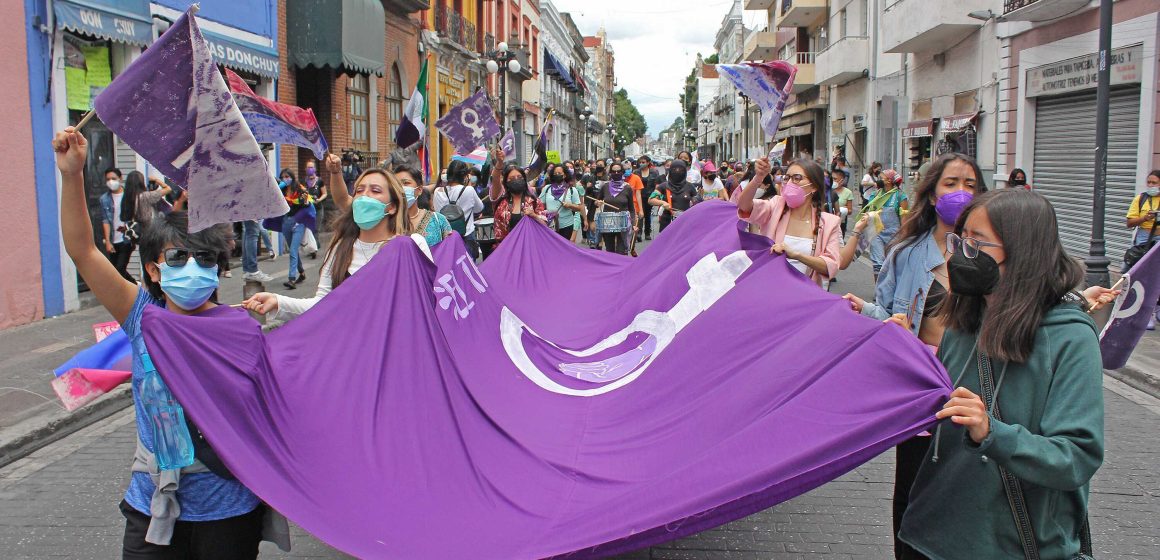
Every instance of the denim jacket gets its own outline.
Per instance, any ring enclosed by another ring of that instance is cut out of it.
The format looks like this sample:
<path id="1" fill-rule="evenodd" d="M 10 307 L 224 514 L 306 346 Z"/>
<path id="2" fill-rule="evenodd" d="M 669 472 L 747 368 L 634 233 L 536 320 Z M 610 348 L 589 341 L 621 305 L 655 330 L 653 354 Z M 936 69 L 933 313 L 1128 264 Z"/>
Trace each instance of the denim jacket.
<path id="1" fill-rule="evenodd" d="M 100 195 L 99 201 L 104 222 L 110 225 L 111 228 L 114 223 L 114 204 L 110 192 L 106 192 Z"/>
<path id="2" fill-rule="evenodd" d="M 934 270 L 945 263 L 945 257 L 939 249 L 932 229 L 917 240 L 913 245 L 893 247 L 887 256 L 879 275 L 876 288 L 875 303 L 865 303 L 860 314 L 882 320 L 888 319 L 894 314 L 907 314 L 913 301 L 917 307 L 912 315 L 912 331 L 917 336 L 922 321 L 926 297 L 934 280 Z"/>

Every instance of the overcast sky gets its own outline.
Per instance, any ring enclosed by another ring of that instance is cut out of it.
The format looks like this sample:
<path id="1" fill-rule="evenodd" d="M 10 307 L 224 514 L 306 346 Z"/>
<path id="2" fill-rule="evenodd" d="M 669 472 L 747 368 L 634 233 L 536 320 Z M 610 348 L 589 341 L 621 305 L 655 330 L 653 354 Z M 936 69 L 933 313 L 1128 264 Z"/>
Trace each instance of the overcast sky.
<path id="1" fill-rule="evenodd" d="M 692 68 L 698 51 L 706 56 L 714 52 L 713 45 L 718 28 L 732 4 L 732 0 L 553 0 L 559 12 L 569 12 L 584 35 L 594 35 L 601 26 L 605 28 L 615 54 L 615 71 L 619 86 L 626 89 L 631 100 L 647 120 L 649 132 L 655 136 L 681 114 L 680 96 L 684 78 Z M 758 12 L 746 12 L 745 21 L 751 26 L 761 17 Z"/>

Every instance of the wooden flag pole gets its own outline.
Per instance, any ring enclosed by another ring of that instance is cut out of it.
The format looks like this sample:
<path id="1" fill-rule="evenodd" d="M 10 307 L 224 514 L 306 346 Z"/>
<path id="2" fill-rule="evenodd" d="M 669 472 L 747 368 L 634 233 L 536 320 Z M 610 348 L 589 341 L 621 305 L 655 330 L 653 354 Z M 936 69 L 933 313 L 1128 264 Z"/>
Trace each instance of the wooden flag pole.
<path id="1" fill-rule="evenodd" d="M 74 127 L 75 130 L 79 132 L 92 118 L 95 114 L 95 110 L 89 110 L 82 118 Z"/>

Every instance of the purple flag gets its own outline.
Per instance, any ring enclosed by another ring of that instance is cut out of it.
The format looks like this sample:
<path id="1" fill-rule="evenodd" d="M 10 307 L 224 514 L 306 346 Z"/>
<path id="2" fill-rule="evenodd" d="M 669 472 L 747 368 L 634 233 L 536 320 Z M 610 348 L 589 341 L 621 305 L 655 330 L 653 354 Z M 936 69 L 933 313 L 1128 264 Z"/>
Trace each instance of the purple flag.
<path id="1" fill-rule="evenodd" d="M 411 559 L 601 557 L 691 534 L 758 511 L 819 486 L 929 427 L 952 388 L 934 355 L 906 330 L 852 313 L 845 301 L 820 289 L 769 250 L 769 239 L 739 231 L 734 205 L 707 201 L 685 214 L 638 259 L 579 249 L 534 220 L 524 220 L 478 270 L 457 238 L 435 246 L 433 264 L 408 237 L 391 240 L 372 261 L 301 317 L 267 334 L 243 311 L 219 318 L 178 315 L 150 307 L 142 320 L 148 348 L 166 382 L 234 474 L 261 498 L 325 542 L 356 556 Z M 301 352 L 306 337 L 317 344 L 314 351 Z"/>
<path id="2" fill-rule="evenodd" d="M 289 209 L 277 186 L 257 143 L 227 88 L 193 15 L 198 7 L 194 5 L 94 100 L 94 108 L 106 126 L 173 182 L 189 191 L 190 231 L 199 231 L 215 224 L 263 218 L 285 214 Z"/>
<path id="3" fill-rule="evenodd" d="M 500 135 L 501 131 L 493 110 L 487 98 L 486 91 L 481 88 L 461 103 L 451 109 L 435 123 L 436 128 L 446 136 L 458 153 L 469 153 L 477 146 L 490 142 Z"/>
<path id="4" fill-rule="evenodd" d="M 734 86 L 759 106 L 761 114 L 761 122 L 763 129 L 769 137 L 775 136 L 787 101 L 792 92 L 793 81 L 797 71 L 795 66 L 786 61 L 779 60 L 762 63 L 722 64 L 717 65 L 720 74 L 734 84 Z"/>
<path id="5" fill-rule="evenodd" d="M 1149 319 L 1156 312 L 1158 295 L 1160 291 L 1160 253 L 1157 249 L 1160 245 L 1156 245 L 1125 274 L 1122 280 L 1124 290 L 1115 302 L 1109 322 L 1105 326 L 1100 336 L 1100 343 L 1104 369 L 1118 369 L 1125 366 L 1130 356 L 1144 334 Z"/>
<path id="6" fill-rule="evenodd" d="M 500 140 L 499 144 L 505 155 L 505 161 L 515 160 L 517 155 L 515 152 L 515 138 L 513 129 L 508 128 Z"/>

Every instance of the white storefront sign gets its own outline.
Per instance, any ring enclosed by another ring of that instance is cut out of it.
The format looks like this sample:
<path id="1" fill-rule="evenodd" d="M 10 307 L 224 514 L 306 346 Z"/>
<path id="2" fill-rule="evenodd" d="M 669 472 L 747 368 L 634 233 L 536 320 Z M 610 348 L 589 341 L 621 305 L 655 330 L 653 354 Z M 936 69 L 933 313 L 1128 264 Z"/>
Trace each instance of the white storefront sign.
<path id="1" fill-rule="evenodd" d="M 1056 95 L 1096 87 L 1098 80 L 1098 53 L 1087 55 L 1033 68 L 1027 71 L 1027 98 L 1045 95 Z M 1142 44 L 1112 50 L 1111 57 L 1111 85 L 1141 83 L 1144 59 Z"/>

